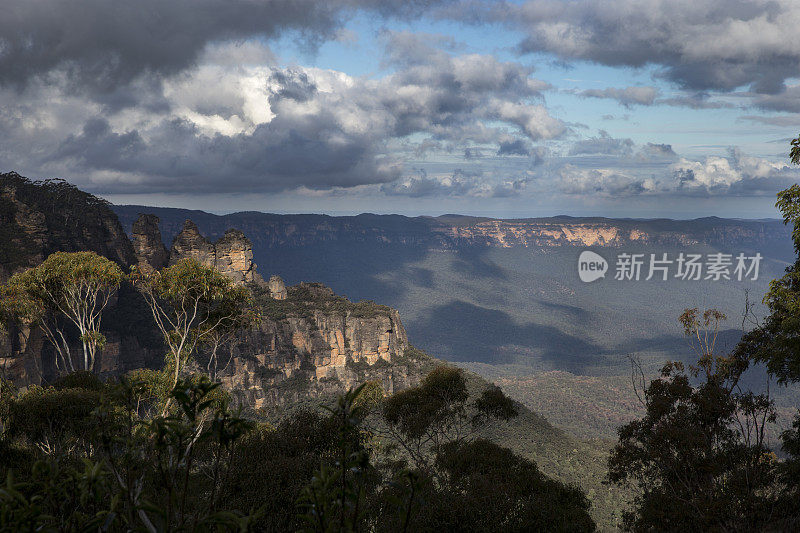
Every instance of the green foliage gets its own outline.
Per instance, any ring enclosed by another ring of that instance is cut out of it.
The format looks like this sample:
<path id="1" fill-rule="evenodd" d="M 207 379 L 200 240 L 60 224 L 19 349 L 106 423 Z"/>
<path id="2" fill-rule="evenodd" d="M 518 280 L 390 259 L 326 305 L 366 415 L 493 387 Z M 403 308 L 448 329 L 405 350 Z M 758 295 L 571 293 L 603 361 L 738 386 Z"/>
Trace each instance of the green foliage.
<path id="1" fill-rule="evenodd" d="M 240 509 L 253 509 L 263 506 L 264 511 L 256 525 L 259 530 L 270 531 L 298 531 L 304 523 L 294 510 L 303 489 L 323 463 L 330 464 L 333 460 L 338 429 L 335 421 L 315 411 L 302 410 L 282 422 L 275 428 L 262 426 L 244 436 L 236 446 L 235 459 L 220 491 L 230 506 Z"/>
<path id="2" fill-rule="evenodd" d="M 765 363 L 770 374 L 778 378 L 779 383 L 786 384 L 800 381 L 800 185 L 796 184 L 778 193 L 776 206 L 782 213 L 784 224 L 792 224 L 792 237 L 797 258 L 781 278 L 773 280 L 770 284 L 770 289 L 763 300 L 770 310 L 769 316 L 753 330 L 745 335 L 737 346 L 735 352 L 739 358 Z M 786 461 L 780 465 L 779 473 L 783 489 L 778 500 L 779 516 L 786 517 L 784 527 L 796 529 L 800 524 L 800 450 L 800 411 L 798 411 L 791 428 L 782 433 L 783 450 L 787 457 Z M 792 163 L 800 165 L 800 138 L 792 140 L 790 156 Z"/>
<path id="3" fill-rule="evenodd" d="M 101 464 L 85 459 L 79 467 L 65 466 L 54 460 L 39 460 L 33 467 L 30 482 L 16 482 L 13 473 L 9 470 L 4 484 L 0 489 L 0 531 L 108 531 L 116 519 L 116 509 L 119 503 L 118 499 L 112 497 L 111 480 Z"/>
<path id="4" fill-rule="evenodd" d="M 644 392 L 646 416 L 619 428 L 619 441 L 609 460 L 609 479 L 615 483 L 633 483 L 641 490 L 634 512 L 626 513 L 625 524 L 631 530 L 648 531 L 654 528 L 676 531 L 705 530 L 760 530 L 778 527 L 776 488 L 777 462 L 764 441 L 764 424 L 774 421 L 774 409 L 768 396 L 737 392 L 736 384 L 742 371 L 730 372 L 731 366 L 724 361 L 717 364 L 702 359 L 693 370 L 694 377 L 705 369 L 704 380 L 695 388 L 681 363 L 669 363 L 662 369 L 662 377 L 651 382 Z"/>
<path id="5" fill-rule="evenodd" d="M 89 445 L 96 423 L 93 412 L 100 401 L 101 391 L 81 388 L 61 388 L 33 386 L 11 402 L 8 411 L 8 432 L 11 437 L 20 437 L 49 451 L 56 453 L 65 453 L 76 447 L 84 447 Z"/>
<path id="6" fill-rule="evenodd" d="M 252 309 L 250 292 L 246 287 L 238 285 L 215 269 L 202 265 L 196 260 L 187 258 L 179 261 L 174 265 L 148 275 L 134 270 L 131 279 L 145 299 L 152 312 L 156 325 L 161 332 L 168 347 L 167 364 L 172 370 L 172 387 L 176 386 L 186 364 L 200 343 L 211 341 L 217 347 L 225 336 L 257 322 L 260 316 Z"/>
<path id="7" fill-rule="evenodd" d="M 366 404 L 358 401 L 359 397 L 365 386 L 364 384 L 339 396 L 336 406 L 328 409 L 338 427 L 334 462 L 331 466 L 323 464 L 302 492 L 298 503 L 304 512 L 300 515 L 305 524 L 301 531 L 322 533 L 335 532 L 351 532 L 359 530 L 366 517 L 366 489 L 369 466 L 369 453 L 361 443 L 360 426 L 367 412 Z"/>
<path id="8" fill-rule="evenodd" d="M 86 390 L 99 391 L 103 389 L 104 384 L 96 374 L 86 371 L 77 371 L 57 378 L 51 385 L 55 390 L 72 389 L 81 389 Z"/>
<path id="9" fill-rule="evenodd" d="M 382 414 L 389 436 L 398 441 L 417 467 L 422 470 L 431 471 L 432 467 L 431 459 L 437 455 L 445 444 L 452 442 L 466 442 L 475 437 L 477 431 L 493 419 L 508 420 L 518 414 L 517 406 L 496 387 L 491 386 L 480 393 L 478 397 L 471 401 L 466 378 L 462 369 L 440 365 L 430 372 L 419 386 L 399 392 L 385 399 L 383 403 Z"/>
<path id="10" fill-rule="evenodd" d="M 580 488 L 567 486 L 544 476 L 532 461 L 519 457 L 508 449 L 481 438 L 468 443 L 450 442 L 442 448 L 436 459 L 437 467 L 447 474 L 447 482 L 440 487 L 428 482 L 420 497 L 420 503 L 412 514 L 412 529 L 416 531 L 459 530 L 482 532 L 501 531 L 515 532 L 532 531 L 555 531 L 564 532 L 595 531 L 595 525 L 588 512 L 590 504 Z"/>
<path id="11" fill-rule="evenodd" d="M 93 370 L 97 354 L 105 344 L 105 338 L 100 331 L 102 315 L 111 297 L 119 287 L 124 275 L 117 264 L 92 252 L 56 252 L 48 257 L 42 264 L 14 275 L 0 291 L 2 295 L 4 314 L 10 315 L 23 324 L 40 326 L 48 339 L 58 352 L 57 365 L 61 371 L 74 371 L 76 367 L 65 334 L 67 323 L 76 330 L 83 348 L 83 365 L 77 367 L 89 371 Z"/>

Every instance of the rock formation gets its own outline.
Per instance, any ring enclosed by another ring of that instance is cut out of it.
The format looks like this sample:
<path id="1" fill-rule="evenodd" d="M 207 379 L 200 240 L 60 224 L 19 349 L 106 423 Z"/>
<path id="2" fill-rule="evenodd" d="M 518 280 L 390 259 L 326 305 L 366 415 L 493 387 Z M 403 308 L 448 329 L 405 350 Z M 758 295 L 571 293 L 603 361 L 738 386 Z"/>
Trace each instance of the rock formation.
<path id="1" fill-rule="evenodd" d="M 106 203 L 63 182 L 33 183 L 15 174 L 0 175 L 0 283 L 13 273 L 38 264 L 52 252 L 90 250 L 110 258 L 126 268 L 135 264 L 149 273 L 189 256 L 224 273 L 236 282 L 256 282 L 261 288 L 253 291 L 265 317 L 256 328 L 244 332 L 227 347 L 230 362 L 219 375 L 225 386 L 247 405 L 261 407 L 278 405 L 304 397 L 331 394 L 367 379 L 380 381 L 388 392 L 414 384 L 421 373 L 410 371 L 408 365 L 394 365 L 405 354 L 409 341 L 396 310 L 369 302 L 351 303 L 321 284 L 303 283 L 288 289 L 279 276 L 272 276 L 267 284 L 256 271 L 251 243 L 241 231 L 229 230 L 214 243 L 202 236 L 193 221 L 186 221 L 168 253 L 161 236 L 159 216 L 140 214 L 132 226 L 131 241 L 125 236 L 120 224 Z M 95 364 L 97 373 L 114 376 L 141 367 L 157 368 L 163 365 L 164 345 L 143 300 L 130 285 L 123 285 L 103 316 L 103 331 L 108 341 Z M 0 364 L 5 376 L 21 387 L 54 379 L 53 351 L 37 329 L 11 327 L 8 335 L 0 335 Z M 203 350 L 195 355 L 199 371 L 206 370 Z"/>
<path id="2" fill-rule="evenodd" d="M 31 181 L 15 173 L 0 174 L 0 282 L 5 282 L 8 277 L 14 273 L 41 263 L 50 254 L 57 251 L 94 251 L 126 267 L 136 263 L 136 258 L 132 246 L 119 221 L 107 202 L 82 191 L 61 180 Z"/>
<path id="3" fill-rule="evenodd" d="M 189 257 L 194 259 L 207 266 L 215 268 L 238 283 L 247 282 L 263 283 L 263 279 L 257 272 L 253 257 L 252 245 L 242 232 L 234 229 L 227 230 L 222 238 L 213 243 L 201 235 L 196 224 L 190 220 L 186 220 L 182 230 L 174 239 L 169 256 L 169 264 L 174 264 L 181 259 Z"/>
<path id="4" fill-rule="evenodd" d="M 169 253 L 163 243 L 159 227 L 160 220 L 157 216 L 148 214 L 141 214 L 132 227 L 132 241 L 139 267 L 142 272 L 149 273 L 164 268 L 169 263 Z"/>
<path id="5" fill-rule="evenodd" d="M 276 275 L 272 275 L 269 279 L 268 286 L 269 291 L 272 298 L 278 300 L 285 300 L 287 297 L 287 291 L 284 283 L 281 277 Z"/>

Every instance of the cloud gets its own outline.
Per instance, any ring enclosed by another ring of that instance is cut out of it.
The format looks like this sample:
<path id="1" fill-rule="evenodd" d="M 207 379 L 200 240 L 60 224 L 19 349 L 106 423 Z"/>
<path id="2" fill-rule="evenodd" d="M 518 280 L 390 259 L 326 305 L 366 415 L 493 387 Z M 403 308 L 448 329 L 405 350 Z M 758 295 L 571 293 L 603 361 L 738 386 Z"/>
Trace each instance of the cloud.
<path id="1" fill-rule="evenodd" d="M 791 115 L 768 116 L 748 115 L 739 117 L 740 120 L 745 120 L 773 126 L 790 127 L 800 126 L 800 114 L 795 114 Z M 789 144 L 787 140 L 785 144 Z"/>
<path id="2" fill-rule="evenodd" d="M 630 138 L 623 139 L 613 138 L 605 130 L 599 130 L 599 137 L 594 137 L 578 141 L 573 144 L 569 151 L 569 155 L 593 155 L 597 154 L 620 155 L 627 155 L 633 152 L 634 142 Z"/>
<path id="3" fill-rule="evenodd" d="M 797 29 L 800 24 L 800 5 L 794 0 L 780 0 L 752 2 L 743 0 L 697 0 L 689 2 L 666 2 L 659 0 L 581 0 L 570 2 L 555 0 L 529 0 L 520 5 L 505 3 L 490 8 L 494 17 L 524 31 L 527 35 L 518 48 L 524 53 L 543 52 L 553 54 L 563 61 L 583 60 L 610 66 L 645 67 L 651 65 L 658 67 L 657 75 L 693 91 L 731 91 L 744 85 L 759 93 L 773 94 L 781 91 L 785 80 L 797 76 L 800 62 L 800 41 L 797 37 Z"/>
<path id="4" fill-rule="evenodd" d="M 652 143 L 648 143 L 641 148 L 640 153 L 643 156 L 649 159 L 656 158 L 676 158 L 677 156 L 671 145 L 667 144 Z"/>
<path id="5" fill-rule="evenodd" d="M 659 105 L 664 105 L 678 107 L 687 107 L 693 109 L 711 109 L 732 108 L 736 106 L 728 102 L 723 102 L 715 100 L 709 100 L 708 94 L 704 93 L 696 93 L 698 94 L 684 95 L 658 99 L 655 103 Z"/>
<path id="6" fill-rule="evenodd" d="M 653 104 L 659 93 L 658 88 L 647 86 L 635 86 L 637 87 L 596 89 L 591 89 L 580 91 L 578 95 L 585 97 L 613 99 L 625 107 L 629 108 L 634 105 L 643 105 L 648 106 Z"/>
<path id="7" fill-rule="evenodd" d="M 138 79 L 148 76 L 157 80 L 191 69 L 208 46 L 220 43 L 270 39 L 289 34 L 311 49 L 326 41 L 340 38 L 343 22 L 352 16 L 355 10 L 363 10 L 389 17 L 418 17 L 442 2 L 434 0 L 329 0 L 322 2 L 315 0 L 127 0 L 5 0 L 0 21 L 0 85 L 25 87 L 32 79 L 62 77 L 74 90 L 96 95 L 112 94 Z"/>
<path id="8" fill-rule="evenodd" d="M 522 178 L 509 180 L 493 181 L 484 177 L 481 173 L 468 172 L 458 169 L 450 175 L 432 177 L 422 170 L 417 175 L 398 180 L 381 186 L 381 191 L 390 196 L 405 196 L 414 198 L 429 197 L 442 197 L 446 196 L 460 197 L 499 198 L 518 196 L 525 190 L 530 179 Z"/>
<path id="9" fill-rule="evenodd" d="M 682 158 L 671 166 L 678 191 L 682 193 L 708 195 L 719 194 L 742 195 L 755 195 L 772 194 L 795 183 L 800 177 L 800 170 L 783 163 L 777 163 L 761 158 L 746 155 L 736 148 L 731 148 L 728 157 L 709 156 L 699 161 L 692 161 Z"/>
<path id="10" fill-rule="evenodd" d="M 752 102 L 754 106 L 764 110 L 790 112 L 795 113 L 800 113 L 800 85 L 787 86 L 786 89 L 776 94 L 756 95 Z"/>
<path id="11" fill-rule="evenodd" d="M 500 141 L 497 155 L 515 155 L 526 156 L 530 154 L 530 149 L 526 142 L 521 139 L 508 139 L 510 140 Z"/>
<path id="12" fill-rule="evenodd" d="M 615 169 L 582 169 L 566 163 L 560 170 L 557 184 L 560 191 L 568 195 L 619 197 L 635 196 L 656 191 L 656 184 L 652 178 L 643 178 L 626 174 Z"/>
<path id="13" fill-rule="evenodd" d="M 243 48 L 227 43 L 214 46 L 203 52 L 201 65 L 163 80 L 153 101 L 163 105 L 111 111 L 91 98 L 67 94 L 61 86 L 34 82 L 20 98 L 12 88 L 0 89 L 0 123 L 7 122 L 3 145 L 23 148 L 1 160 L 9 164 L 21 159 L 34 174 L 78 176 L 79 184 L 101 194 L 136 192 L 270 192 L 303 188 L 313 190 L 387 183 L 403 175 L 407 160 L 439 152 L 464 153 L 470 160 L 496 150 L 505 155 L 531 153 L 530 142 L 556 138 L 568 130 L 565 124 L 547 112 L 541 91 L 548 86 L 532 77 L 532 68 L 479 54 L 455 55 L 423 43 L 428 61 L 417 59 L 380 78 L 353 77 L 342 72 L 297 66 L 242 65 L 236 61 L 242 56 L 270 57 L 268 49 L 247 45 Z M 387 54 L 395 44 L 389 37 Z"/>

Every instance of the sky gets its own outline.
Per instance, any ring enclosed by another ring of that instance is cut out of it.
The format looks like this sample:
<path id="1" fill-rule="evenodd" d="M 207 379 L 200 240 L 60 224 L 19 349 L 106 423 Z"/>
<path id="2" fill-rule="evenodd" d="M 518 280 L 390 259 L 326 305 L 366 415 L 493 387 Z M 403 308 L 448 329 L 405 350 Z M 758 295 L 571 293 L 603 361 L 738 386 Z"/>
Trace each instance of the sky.
<path id="1" fill-rule="evenodd" d="M 182 207 L 221 213 L 248 210 L 282 213 L 397 213 L 414 216 L 453 213 L 508 218 L 552 216 L 775 218 L 775 193 L 800 180 L 800 168 L 789 164 L 789 143 L 800 130 L 800 5 L 796 0 L 527 0 L 514 2 L 451 0 L 5 0 L 0 25 L 0 172 L 15 171 L 32 179 L 61 178 L 115 203 Z"/>

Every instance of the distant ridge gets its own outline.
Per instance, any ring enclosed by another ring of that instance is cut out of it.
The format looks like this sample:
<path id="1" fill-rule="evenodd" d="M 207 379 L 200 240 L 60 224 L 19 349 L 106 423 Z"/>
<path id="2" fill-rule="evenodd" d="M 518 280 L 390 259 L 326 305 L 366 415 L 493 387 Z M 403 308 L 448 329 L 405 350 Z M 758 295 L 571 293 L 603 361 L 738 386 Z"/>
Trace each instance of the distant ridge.
<path id="1" fill-rule="evenodd" d="M 161 218 L 161 230 L 167 245 L 181 229 L 185 220 L 192 219 L 209 238 L 220 238 L 227 229 L 239 228 L 253 241 L 255 249 L 285 246 L 305 246 L 332 241 L 412 245 L 437 249 L 468 246 L 545 247 L 568 245 L 589 246 L 622 246 L 628 244 L 758 244 L 784 241 L 790 232 L 779 219 L 746 220 L 721 218 L 713 216 L 688 220 L 558 216 L 512 219 L 499 219 L 453 214 L 409 217 L 395 214 L 383 215 L 367 213 L 351 216 L 336 216 L 320 214 L 281 214 L 246 211 L 222 215 L 187 209 L 133 205 L 114 205 L 113 209 L 118 216 L 126 232 L 130 233 L 133 222 L 141 213 L 153 213 Z"/>

